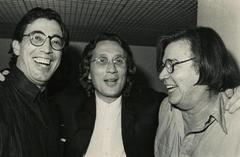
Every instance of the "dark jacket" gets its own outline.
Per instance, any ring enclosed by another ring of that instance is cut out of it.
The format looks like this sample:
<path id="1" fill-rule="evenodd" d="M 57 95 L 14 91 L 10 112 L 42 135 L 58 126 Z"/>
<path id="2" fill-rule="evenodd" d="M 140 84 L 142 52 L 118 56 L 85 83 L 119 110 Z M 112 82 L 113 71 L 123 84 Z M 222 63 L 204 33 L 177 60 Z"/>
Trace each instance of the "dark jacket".
<path id="1" fill-rule="evenodd" d="M 9 74 L 4 82 L 0 84 L 0 128 L 2 128 L 0 132 L 0 156 L 17 157 L 59 157 L 60 155 L 59 125 L 57 113 L 54 107 L 48 104 L 47 94 L 46 91 L 42 92 L 33 84 L 32 84 L 18 68 L 15 67 L 11 70 L 11 74 Z"/>
<path id="2" fill-rule="evenodd" d="M 133 90 L 129 97 L 123 97 L 122 104 L 122 133 L 123 143 L 126 154 L 127 157 L 154 157 L 154 142 L 156 131 L 158 124 L 158 113 L 160 104 L 163 99 L 166 95 L 162 93 L 158 93 L 154 91 L 149 89 L 143 90 Z M 83 156 L 86 152 L 91 139 L 94 127 L 96 115 L 96 107 L 95 96 L 87 97 L 82 89 L 71 89 L 64 92 L 58 96 L 60 98 L 58 103 L 61 107 L 65 124 L 65 136 L 67 140 L 65 144 L 65 157 L 79 157 Z"/>

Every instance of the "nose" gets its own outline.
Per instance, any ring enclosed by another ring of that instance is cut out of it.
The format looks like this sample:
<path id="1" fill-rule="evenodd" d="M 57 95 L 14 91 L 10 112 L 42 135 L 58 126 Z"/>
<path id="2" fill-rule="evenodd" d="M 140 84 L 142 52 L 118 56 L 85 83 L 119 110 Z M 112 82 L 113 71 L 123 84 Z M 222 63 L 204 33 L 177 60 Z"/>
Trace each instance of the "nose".
<path id="1" fill-rule="evenodd" d="M 160 72 L 159 77 L 160 80 L 165 80 L 163 79 L 169 78 L 170 75 L 169 72 L 167 72 L 166 68 L 162 68 L 164 69 Z"/>
<path id="2" fill-rule="evenodd" d="M 41 49 L 43 52 L 49 54 L 47 53 L 52 53 L 52 48 L 50 43 L 50 39 L 48 38 L 47 37 L 44 43 L 41 47 Z"/>
<path id="3" fill-rule="evenodd" d="M 117 71 L 116 65 L 112 62 L 110 61 L 107 65 L 107 72 L 110 73 L 116 73 Z"/>

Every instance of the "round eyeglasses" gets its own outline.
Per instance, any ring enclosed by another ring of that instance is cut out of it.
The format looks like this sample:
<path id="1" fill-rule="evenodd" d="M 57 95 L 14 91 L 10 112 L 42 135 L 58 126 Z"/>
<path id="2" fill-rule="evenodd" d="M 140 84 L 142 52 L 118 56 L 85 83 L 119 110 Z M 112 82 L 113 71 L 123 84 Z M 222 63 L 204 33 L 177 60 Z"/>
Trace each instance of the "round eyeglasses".
<path id="1" fill-rule="evenodd" d="M 181 61 L 179 61 L 168 59 L 165 60 L 165 63 L 162 63 L 161 70 L 162 71 L 165 67 L 168 73 L 173 73 L 174 72 L 174 68 L 176 65 L 184 63 L 195 59 L 195 57 L 185 60 Z"/>
<path id="2" fill-rule="evenodd" d="M 26 34 L 22 35 L 24 36 L 28 36 L 30 37 L 30 41 L 32 45 L 37 46 L 41 46 L 45 43 L 47 38 L 51 39 L 50 40 L 50 44 L 53 49 L 59 51 L 63 49 L 65 45 L 65 42 L 63 38 L 57 35 L 49 36 L 45 35 L 43 32 L 39 31 L 33 31 L 33 32 Z"/>
<path id="3" fill-rule="evenodd" d="M 99 65 L 105 66 L 110 62 L 108 58 L 103 56 L 99 57 L 97 57 L 92 59 L 91 62 L 94 62 Z M 125 64 L 126 64 L 126 57 L 121 56 L 117 56 L 119 57 L 116 57 L 112 59 L 112 63 L 115 65 L 121 66 Z"/>

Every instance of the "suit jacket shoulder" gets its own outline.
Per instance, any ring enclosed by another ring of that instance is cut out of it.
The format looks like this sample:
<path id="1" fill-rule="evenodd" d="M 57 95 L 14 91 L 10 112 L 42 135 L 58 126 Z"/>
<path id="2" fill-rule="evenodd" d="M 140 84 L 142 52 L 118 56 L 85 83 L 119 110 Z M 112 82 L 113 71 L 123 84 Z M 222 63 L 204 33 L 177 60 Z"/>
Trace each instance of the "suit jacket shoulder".
<path id="1" fill-rule="evenodd" d="M 85 92 L 81 86 L 77 85 L 75 86 L 71 86 L 59 93 L 57 93 L 50 98 L 50 103 L 55 106 L 58 110 L 60 118 L 62 129 L 62 136 L 68 138 L 68 136 L 72 135 L 75 130 L 76 120 L 75 121 L 76 117 L 75 116 L 77 112 L 81 109 L 83 103 L 86 99 L 87 97 Z"/>
<path id="2" fill-rule="evenodd" d="M 123 115 L 122 119 L 123 121 L 122 123 L 123 141 L 126 153 L 130 156 L 145 157 L 154 157 L 154 141 L 158 124 L 158 115 L 159 107 L 166 94 L 157 92 L 151 89 L 138 89 L 133 91 L 129 97 L 123 99 L 122 109 Z"/>
<path id="3" fill-rule="evenodd" d="M 150 114 L 153 112 L 157 112 L 158 114 L 159 107 L 163 99 L 167 96 L 165 93 L 161 93 L 153 90 L 154 89 L 148 88 L 145 88 L 141 89 L 134 89 L 129 97 L 130 98 L 126 98 L 128 102 L 132 103 L 136 106 L 134 107 L 137 112 L 140 112 L 140 114 Z"/>

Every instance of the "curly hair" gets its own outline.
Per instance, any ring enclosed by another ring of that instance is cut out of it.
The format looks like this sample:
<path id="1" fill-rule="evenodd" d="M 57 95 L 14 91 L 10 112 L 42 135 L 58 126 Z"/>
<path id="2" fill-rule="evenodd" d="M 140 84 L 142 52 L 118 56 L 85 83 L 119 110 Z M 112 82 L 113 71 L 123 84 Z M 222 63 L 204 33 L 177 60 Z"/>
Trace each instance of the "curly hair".
<path id="1" fill-rule="evenodd" d="M 21 19 L 17 25 L 14 32 L 12 39 L 12 40 L 16 40 L 20 42 L 22 41 L 25 30 L 26 29 L 28 24 L 30 24 L 36 20 L 40 18 L 45 18 L 49 20 L 54 20 L 59 24 L 63 34 L 63 38 L 65 42 L 65 47 L 68 45 L 69 41 L 69 33 L 59 14 L 55 11 L 49 8 L 44 9 L 39 7 L 36 7 L 27 12 Z M 9 64 L 10 68 L 11 67 L 16 64 L 16 61 L 18 56 L 14 54 L 12 46 L 8 52 L 10 55 L 11 53 L 11 58 Z"/>
<path id="2" fill-rule="evenodd" d="M 136 71 L 136 66 L 134 62 L 132 52 L 128 44 L 122 39 L 117 35 L 115 34 L 106 33 L 102 33 L 102 34 L 97 35 L 94 39 L 90 41 L 83 51 L 80 66 L 80 82 L 82 86 L 86 91 L 88 96 L 90 96 L 94 94 L 94 87 L 92 83 L 88 78 L 90 71 L 90 65 L 93 53 L 92 53 L 96 46 L 98 42 L 106 40 L 117 42 L 120 45 L 127 55 L 127 76 L 125 85 L 123 89 L 122 94 L 125 96 L 129 96 L 133 83 L 134 78 Z"/>

